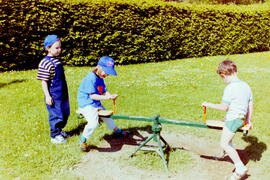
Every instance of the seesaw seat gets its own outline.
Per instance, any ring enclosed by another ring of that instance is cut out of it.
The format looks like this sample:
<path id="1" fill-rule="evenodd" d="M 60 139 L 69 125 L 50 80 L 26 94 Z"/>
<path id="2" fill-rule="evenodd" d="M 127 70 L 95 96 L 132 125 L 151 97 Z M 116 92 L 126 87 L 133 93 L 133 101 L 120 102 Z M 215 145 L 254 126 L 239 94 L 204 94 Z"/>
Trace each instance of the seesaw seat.
<path id="1" fill-rule="evenodd" d="M 101 117 L 110 117 L 113 113 L 113 111 L 109 110 L 104 110 L 100 109 L 99 111 L 98 109 L 98 115 Z M 79 118 L 84 118 L 82 114 L 79 110 L 76 110 L 76 112 Z"/>
<path id="2" fill-rule="evenodd" d="M 113 113 L 113 111 L 109 110 L 98 110 L 98 115 L 102 117 L 110 117 Z"/>
<path id="3" fill-rule="evenodd" d="M 210 127 L 211 128 L 222 129 L 224 126 L 225 122 L 221 120 L 207 120 L 206 123 L 206 125 Z M 245 125 L 238 129 L 238 131 L 247 131 L 251 128 L 250 127 L 249 125 Z"/>

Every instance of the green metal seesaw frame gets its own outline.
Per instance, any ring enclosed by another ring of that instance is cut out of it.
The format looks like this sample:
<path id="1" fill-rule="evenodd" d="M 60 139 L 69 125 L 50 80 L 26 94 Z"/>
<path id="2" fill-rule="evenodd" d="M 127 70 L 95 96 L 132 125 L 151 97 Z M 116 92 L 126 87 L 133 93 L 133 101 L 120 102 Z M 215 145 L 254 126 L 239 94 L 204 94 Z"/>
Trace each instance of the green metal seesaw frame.
<path id="1" fill-rule="evenodd" d="M 111 118 L 116 119 L 133 120 L 140 121 L 153 122 L 152 129 L 153 134 L 149 136 L 146 140 L 142 142 L 136 150 L 131 154 L 131 157 L 133 157 L 137 151 L 141 150 L 146 151 L 153 151 L 157 152 L 162 159 L 165 170 L 168 171 L 168 163 L 165 157 L 164 153 L 164 149 L 167 148 L 171 149 L 169 145 L 161 135 L 162 126 L 161 125 L 162 123 L 171 124 L 177 125 L 188 126 L 203 128 L 208 128 L 207 124 L 193 122 L 179 121 L 173 120 L 169 120 L 162 118 L 160 118 L 160 115 L 151 118 L 135 116 L 117 115 L 112 115 Z M 154 142 L 156 142 L 158 146 L 155 148 L 144 147 L 150 140 L 154 140 Z"/>
<path id="2" fill-rule="evenodd" d="M 204 119 L 205 123 L 195 122 L 186 121 L 170 120 L 162 118 L 158 115 L 154 117 L 150 117 L 134 116 L 120 115 L 114 114 L 116 115 L 110 115 L 111 118 L 116 119 L 132 120 L 139 121 L 153 122 L 152 129 L 153 134 L 149 136 L 146 140 L 142 142 L 139 146 L 131 155 L 131 157 L 133 157 L 137 151 L 141 150 L 146 151 L 154 151 L 158 153 L 162 159 L 165 170 L 168 171 L 168 163 L 166 159 L 165 158 L 163 149 L 167 148 L 171 149 L 169 145 L 161 135 L 160 133 L 161 133 L 162 128 L 161 124 L 169 124 L 194 127 L 200 128 L 221 129 L 222 129 L 222 126 L 218 125 L 209 126 L 206 122 L 206 109 L 204 106 Z M 158 146 L 156 148 L 144 147 L 148 142 L 153 139 L 156 142 Z M 242 129 L 237 130 L 244 133 L 243 134 L 243 135 L 247 135 L 248 134 L 248 130 Z M 82 114 L 78 114 L 78 118 L 83 118 Z"/>

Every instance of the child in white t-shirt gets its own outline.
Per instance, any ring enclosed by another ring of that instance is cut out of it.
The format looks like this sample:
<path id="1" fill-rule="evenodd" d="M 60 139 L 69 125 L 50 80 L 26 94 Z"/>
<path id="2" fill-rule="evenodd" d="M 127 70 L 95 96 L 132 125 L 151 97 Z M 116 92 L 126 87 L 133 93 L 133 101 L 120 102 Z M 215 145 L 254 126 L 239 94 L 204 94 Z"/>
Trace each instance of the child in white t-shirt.
<path id="1" fill-rule="evenodd" d="M 240 80 L 237 76 L 237 67 L 233 61 L 227 60 L 223 60 L 219 65 L 217 72 L 228 85 L 226 87 L 223 95 L 221 104 L 215 104 L 207 102 L 202 103 L 202 107 L 203 106 L 223 111 L 227 112 L 225 119 L 225 124 L 222 132 L 221 137 L 220 145 L 222 148 L 228 155 L 232 160 L 235 166 L 235 171 L 231 177 L 231 180 L 239 179 L 245 175 L 248 170 L 241 160 L 236 150 L 231 144 L 233 138 L 237 130 L 245 124 L 249 124 L 252 128 L 251 120 L 251 116 L 253 111 L 253 101 L 252 92 L 249 86 L 246 82 Z"/>

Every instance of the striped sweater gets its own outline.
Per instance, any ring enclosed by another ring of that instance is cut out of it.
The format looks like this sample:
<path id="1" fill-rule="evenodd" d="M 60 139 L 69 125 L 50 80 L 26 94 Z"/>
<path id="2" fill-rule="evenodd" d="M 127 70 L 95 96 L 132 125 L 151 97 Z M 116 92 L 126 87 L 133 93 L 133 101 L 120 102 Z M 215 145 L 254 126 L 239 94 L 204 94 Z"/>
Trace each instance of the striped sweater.
<path id="1" fill-rule="evenodd" d="M 52 79 L 55 74 L 55 69 L 54 65 L 57 65 L 62 63 L 57 59 L 59 58 L 53 57 L 48 57 L 51 59 L 49 60 L 46 58 L 42 59 L 40 63 L 39 64 L 38 68 L 37 77 L 38 80 L 42 80 L 47 81 L 52 80 Z"/>

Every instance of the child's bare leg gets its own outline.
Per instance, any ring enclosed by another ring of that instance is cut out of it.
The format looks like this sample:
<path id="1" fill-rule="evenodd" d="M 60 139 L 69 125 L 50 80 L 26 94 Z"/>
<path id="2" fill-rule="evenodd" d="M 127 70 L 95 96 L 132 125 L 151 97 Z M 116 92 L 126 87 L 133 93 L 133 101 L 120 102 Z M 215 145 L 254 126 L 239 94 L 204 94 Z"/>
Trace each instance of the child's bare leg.
<path id="1" fill-rule="evenodd" d="M 237 164 L 242 163 L 242 162 L 237 152 L 230 144 L 232 141 L 233 136 L 234 138 L 235 133 L 231 132 L 227 127 L 224 127 L 222 133 L 221 138 L 220 145 L 222 148 L 229 156 L 232 160 L 234 164 Z"/>

